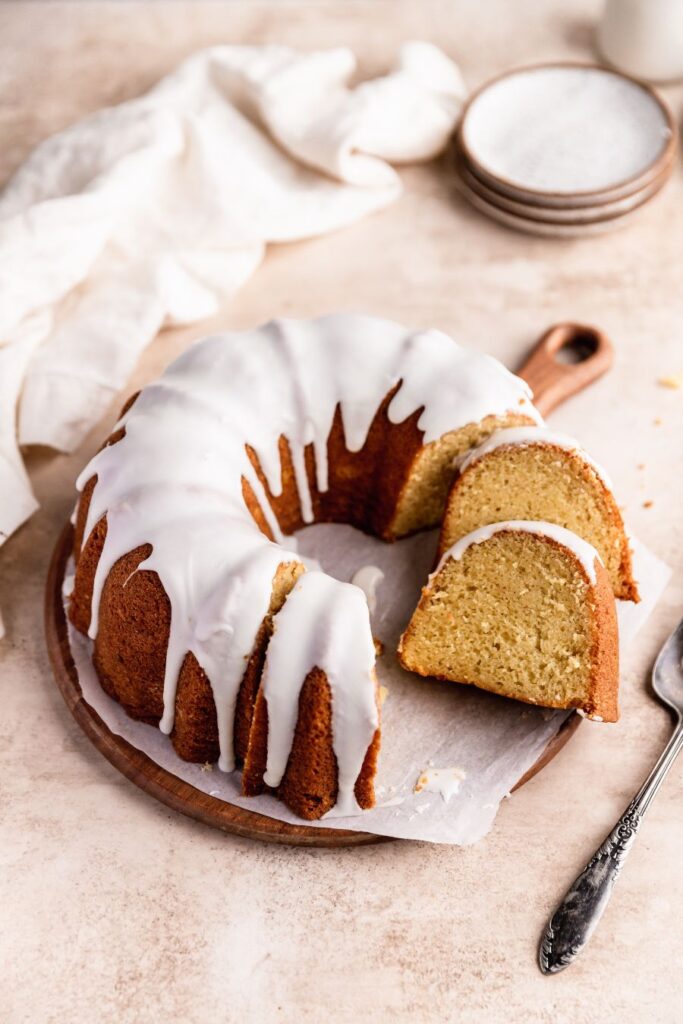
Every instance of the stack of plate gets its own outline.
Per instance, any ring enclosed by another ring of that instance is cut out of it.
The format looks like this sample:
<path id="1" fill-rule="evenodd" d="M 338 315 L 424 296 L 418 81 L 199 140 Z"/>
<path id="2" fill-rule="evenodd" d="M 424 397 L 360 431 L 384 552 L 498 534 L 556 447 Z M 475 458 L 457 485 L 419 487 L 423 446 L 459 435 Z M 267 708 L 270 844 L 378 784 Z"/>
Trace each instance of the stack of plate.
<path id="1" fill-rule="evenodd" d="M 470 202 L 485 214 L 515 229 L 536 234 L 567 237 L 596 234 L 622 225 L 659 192 L 671 173 L 676 145 L 676 125 L 668 107 L 651 88 L 631 78 L 598 66 L 575 64 L 550 64 L 509 71 L 474 94 L 466 106 L 455 137 L 454 153 L 459 187 Z"/>

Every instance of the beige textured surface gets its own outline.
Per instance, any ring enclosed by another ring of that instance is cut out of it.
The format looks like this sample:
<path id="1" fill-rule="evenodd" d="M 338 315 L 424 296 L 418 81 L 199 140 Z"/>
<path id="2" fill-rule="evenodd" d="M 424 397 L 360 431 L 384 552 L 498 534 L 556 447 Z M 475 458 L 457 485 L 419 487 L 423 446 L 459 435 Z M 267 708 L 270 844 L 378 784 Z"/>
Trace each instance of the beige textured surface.
<path id="1" fill-rule="evenodd" d="M 275 314 L 309 315 L 337 308 L 357 308 L 419 325 L 437 325 L 515 365 L 541 330 L 560 318 L 584 318 L 605 328 L 617 344 L 618 363 L 609 377 L 553 415 L 553 426 L 577 434 L 614 477 L 634 532 L 677 569 L 676 579 L 623 669 L 622 721 L 612 728 L 586 724 L 554 764 L 503 807 L 493 833 L 476 847 L 461 850 L 395 843 L 356 851 L 322 852 L 260 846 L 229 838 L 170 813 L 127 783 L 95 752 L 70 718 L 52 682 L 42 641 L 41 600 L 48 555 L 73 502 L 72 481 L 113 420 L 113 413 L 72 458 L 36 451 L 30 465 L 42 508 L 9 544 L 0 563 L 0 586 L 10 640 L 0 650 L 1 961 L 0 1018 L 5 1022 L 319 1021 L 492 1022 L 672 1022 L 681 1020 L 683 775 L 677 766 L 654 805 L 603 923 L 584 957 L 565 975 L 544 979 L 535 966 L 536 942 L 548 911 L 630 797 L 668 736 L 669 718 L 645 693 L 646 674 L 656 650 L 683 610 L 683 391 L 657 387 L 656 378 L 683 371 L 683 178 L 679 165 L 665 194 L 623 233 L 590 241 L 556 242 L 527 238 L 486 222 L 455 197 L 442 168 L 406 170 L 406 196 L 392 208 L 332 237 L 276 249 L 238 298 L 211 326 L 247 326 Z M 505 0 L 394 3 L 378 1 L 322 4 L 200 3 L 8 3 L 0 4 L 0 180 L 4 180 L 39 140 L 87 111 L 138 93 L 193 48 L 220 41 L 284 41 L 305 47 L 350 43 L 369 72 L 384 67 L 402 38 L 433 38 L 458 59 L 471 86 L 511 64 L 566 55 L 590 57 L 590 23 L 600 3 Z M 162 335 L 143 359 L 130 388 L 150 378 L 191 338 L 205 329 Z M 679 115 L 683 90 L 666 90 Z"/>

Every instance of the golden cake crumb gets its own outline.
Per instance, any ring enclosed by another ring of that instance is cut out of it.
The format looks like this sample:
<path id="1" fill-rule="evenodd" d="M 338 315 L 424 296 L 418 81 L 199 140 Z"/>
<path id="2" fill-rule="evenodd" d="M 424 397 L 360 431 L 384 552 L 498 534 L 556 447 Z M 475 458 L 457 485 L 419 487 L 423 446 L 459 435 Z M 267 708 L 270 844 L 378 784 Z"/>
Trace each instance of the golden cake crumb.
<path id="1" fill-rule="evenodd" d="M 648 500 L 643 502 L 643 508 L 649 508 L 653 506 L 653 502 L 652 500 Z"/>
<path id="2" fill-rule="evenodd" d="M 632 574 L 627 540 L 620 511 L 611 492 L 578 451 L 565 450 L 549 442 L 537 445 L 502 445 L 487 452 L 465 468 L 451 489 L 442 525 L 439 549 L 439 556 L 468 533 L 501 520 L 544 520 L 568 529 L 592 544 L 601 556 L 612 581 L 615 595 L 622 599 L 637 599 L 637 590 Z M 489 616 L 483 616 L 480 627 L 482 633 L 492 633 L 495 628 Z M 457 627 L 458 608 L 453 608 L 451 625 Z"/>
<path id="3" fill-rule="evenodd" d="M 476 686 L 504 696 L 547 707 L 566 708 L 580 707 L 609 721 L 617 720 L 618 659 L 615 604 L 608 573 L 598 558 L 594 559 L 592 583 L 577 556 L 553 537 L 508 528 L 466 546 L 459 557 L 448 557 L 432 580 L 401 639 L 398 657 L 403 667 L 418 674 Z M 426 787 L 423 770 L 416 783 L 417 792 Z"/>
<path id="4" fill-rule="evenodd" d="M 683 387 L 683 373 L 676 374 L 660 377 L 657 382 L 659 385 L 671 389 L 678 389 Z"/>
<path id="5" fill-rule="evenodd" d="M 379 688 L 379 696 L 380 706 L 383 706 L 389 694 L 389 688 L 382 684 Z"/>

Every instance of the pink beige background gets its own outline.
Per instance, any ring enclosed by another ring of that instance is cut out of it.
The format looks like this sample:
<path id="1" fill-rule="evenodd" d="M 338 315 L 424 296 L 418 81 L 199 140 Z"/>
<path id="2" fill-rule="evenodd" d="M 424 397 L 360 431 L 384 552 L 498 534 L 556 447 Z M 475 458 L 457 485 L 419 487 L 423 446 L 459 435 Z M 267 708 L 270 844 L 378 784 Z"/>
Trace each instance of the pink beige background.
<path id="1" fill-rule="evenodd" d="M 683 956 L 683 774 L 676 766 L 652 809 L 608 911 L 587 953 L 564 975 L 544 979 L 535 967 L 536 943 L 549 911 L 637 788 L 669 734 L 670 720 L 647 694 L 647 675 L 657 649 L 683 613 L 683 391 L 659 387 L 657 379 L 683 372 L 683 176 L 679 163 L 665 192 L 622 233 L 573 242 L 532 239 L 488 223 L 458 198 L 442 165 L 405 170 L 406 195 L 391 208 L 329 238 L 271 249 L 265 263 L 233 303 L 209 324 L 161 335 L 142 360 L 128 391 L 154 376 L 191 338 L 217 328 L 250 326 L 274 315 L 304 316 L 349 307 L 446 330 L 516 366 L 539 333 L 555 321 L 577 317 L 605 328 L 617 346 L 617 364 L 609 376 L 550 417 L 554 427 L 577 434 L 613 476 L 633 531 L 675 570 L 674 580 L 623 667 L 622 719 L 616 727 L 584 724 L 570 745 L 542 775 L 504 804 L 490 837 L 467 850 L 401 843 L 337 852 L 267 847 L 228 837 L 167 811 L 121 778 L 90 745 L 70 718 L 52 681 L 42 638 L 42 592 L 49 554 L 73 502 L 73 480 L 115 418 L 115 409 L 74 456 L 32 452 L 30 467 L 42 508 L 7 545 L 0 560 L 0 590 L 9 638 L 0 647 L 1 962 L 0 1017 L 8 1024 L 43 1022 L 371 1021 L 583 1024 L 594 1021 L 673 1022 L 681 1020 L 680 962 Z M 307 48 L 349 44 L 369 74 L 383 70 L 404 38 L 432 39 L 458 60 L 471 87 L 509 65 L 561 57 L 591 58 L 591 27 L 601 3 L 540 0 L 441 0 L 268 3 L 244 2 L 0 3 L 0 180 L 5 180 L 41 138 L 98 107 L 139 94 L 193 49 L 219 42 L 283 42 Z M 683 87 L 663 90 L 680 116 Z"/>

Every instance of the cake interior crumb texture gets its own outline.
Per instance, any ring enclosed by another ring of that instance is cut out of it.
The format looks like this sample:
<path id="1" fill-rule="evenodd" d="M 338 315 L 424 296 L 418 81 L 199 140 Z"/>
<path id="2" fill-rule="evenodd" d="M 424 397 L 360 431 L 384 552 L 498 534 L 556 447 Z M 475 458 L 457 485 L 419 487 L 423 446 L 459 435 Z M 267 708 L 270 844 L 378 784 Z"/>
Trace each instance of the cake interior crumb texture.
<path id="1" fill-rule="evenodd" d="M 467 467 L 453 486 L 444 518 L 439 548 L 440 555 L 461 538 L 483 526 L 507 520 L 543 520 L 569 529 L 592 545 L 598 552 L 607 570 L 616 598 L 638 601 L 637 587 L 632 575 L 631 554 L 621 515 L 613 495 L 591 466 L 577 453 L 563 450 L 550 444 L 507 445 L 494 449 Z"/>
<path id="2" fill-rule="evenodd" d="M 417 452 L 402 490 L 392 525 L 391 538 L 400 537 L 421 530 L 438 526 L 442 521 L 447 498 L 455 473 L 453 461 L 478 445 L 496 431 L 510 427 L 532 424 L 530 418 L 522 413 L 510 412 L 501 416 L 490 415 L 477 423 L 470 423 L 458 430 L 449 432 L 438 440 L 424 446 Z M 394 451 L 387 451 L 385 455 L 386 460 L 396 458 Z"/>
<path id="3" fill-rule="evenodd" d="M 401 661 L 406 668 L 420 674 L 470 684 L 523 701 L 558 708 L 581 708 L 606 720 L 616 720 L 617 655 L 613 597 L 610 592 L 600 606 L 608 584 L 603 570 L 598 564 L 598 587 L 594 587 L 577 559 L 564 548 L 545 537 L 507 531 L 468 547 L 458 561 L 450 557 L 430 582 L 401 642 Z"/>

